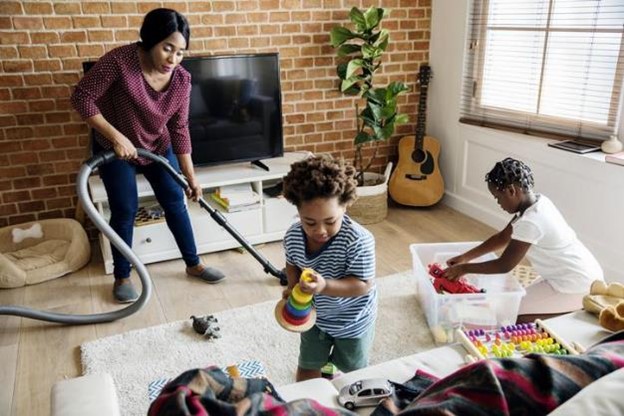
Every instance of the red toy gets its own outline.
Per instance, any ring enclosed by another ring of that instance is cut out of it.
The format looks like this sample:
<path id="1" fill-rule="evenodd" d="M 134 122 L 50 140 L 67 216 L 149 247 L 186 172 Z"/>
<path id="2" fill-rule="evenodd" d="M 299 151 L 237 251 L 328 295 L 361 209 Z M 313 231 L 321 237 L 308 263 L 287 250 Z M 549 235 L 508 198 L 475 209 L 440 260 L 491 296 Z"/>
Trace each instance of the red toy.
<path id="1" fill-rule="evenodd" d="M 429 270 L 429 274 L 433 277 L 433 286 L 438 293 L 444 293 L 444 292 L 453 294 L 472 293 L 484 293 L 485 289 L 479 289 L 468 283 L 463 279 L 459 279 L 455 281 L 448 280 L 444 276 L 444 271 L 438 263 L 433 263 L 428 266 Z"/>

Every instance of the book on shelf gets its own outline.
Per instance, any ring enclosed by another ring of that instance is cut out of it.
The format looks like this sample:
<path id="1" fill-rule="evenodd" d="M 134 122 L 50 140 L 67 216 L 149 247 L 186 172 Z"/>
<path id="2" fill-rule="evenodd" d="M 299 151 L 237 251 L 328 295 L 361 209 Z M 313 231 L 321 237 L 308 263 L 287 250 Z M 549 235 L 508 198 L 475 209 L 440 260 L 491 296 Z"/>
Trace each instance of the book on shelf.
<path id="1" fill-rule="evenodd" d="M 610 163 L 622 165 L 624 166 L 624 151 L 612 154 L 606 154 L 605 159 L 605 161 Z"/>
<path id="2" fill-rule="evenodd" d="M 259 195 L 252 189 L 250 184 L 241 184 L 239 185 L 230 185 L 217 188 L 214 192 L 210 194 L 211 198 L 218 206 L 222 210 L 229 212 L 235 212 L 259 208 L 261 199 Z"/>

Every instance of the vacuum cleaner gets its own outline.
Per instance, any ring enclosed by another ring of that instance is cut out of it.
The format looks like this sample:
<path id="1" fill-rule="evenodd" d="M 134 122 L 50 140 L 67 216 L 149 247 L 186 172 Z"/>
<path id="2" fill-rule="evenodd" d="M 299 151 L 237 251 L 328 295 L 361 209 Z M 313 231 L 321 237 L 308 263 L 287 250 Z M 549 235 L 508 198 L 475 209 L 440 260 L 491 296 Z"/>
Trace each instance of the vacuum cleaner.
<path id="1" fill-rule="evenodd" d="M 110 226 L 96 209 L 88 194 L 88 178 L 97 167 L 110 162 L 116 158 L 114 151 L 106 151 L 90 158 L 82 166 L 77 177 L 77 192 L 78 198 L 86 213 L 95 225 L 134 267 L 139 277 L 142 288 L 139 298 L 133 303 L 124 308 L 109 312 L 94 314 L 76 315 L 31 309 L 23 306 L 4 305 L 0 307 L 0 315 L 9 315 L 62 324 L 78 325 L 109 322 L 127 317 L 143 308 L 150 299 L 152 291 L 152 282 L 146 267 L 132 250 Z M 214 220 L 230 234 L 263 266 L 265 272 L 279 279 L 281 285 L 287 285 L 287 279 L 284 272 L 276 268 L 249 243 L 237 230 L 230 225 L 225 217 L 200 197 L 198 202 L 210 215 Z M 172 167 L 167 159 L 143 149 L 136 149 L 139 156 L 153 161 L 162 165 L 178 184 L 185 189 L 189 186 L 185 177 L 179 173 Z"/>

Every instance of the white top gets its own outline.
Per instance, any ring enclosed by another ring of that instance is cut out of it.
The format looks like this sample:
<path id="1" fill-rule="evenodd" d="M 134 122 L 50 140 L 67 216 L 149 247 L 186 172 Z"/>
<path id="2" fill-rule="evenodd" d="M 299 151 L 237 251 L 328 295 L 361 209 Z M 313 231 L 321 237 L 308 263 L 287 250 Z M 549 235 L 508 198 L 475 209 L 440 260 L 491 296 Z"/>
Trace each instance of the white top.
<path id="1" fill-rule="evenodd" d="M 512 220 L 512 239 L 532 244 L 526 255 L 536 272 L 540 275 L 557 291 L 563 293 L 588 293 L 592 280 L 604 280 L 602 268 L 595 258 L 581 242 L 550 199 L 543 195 L 537 195 L 537 202 L 525 210 L 523 214 Z"/>

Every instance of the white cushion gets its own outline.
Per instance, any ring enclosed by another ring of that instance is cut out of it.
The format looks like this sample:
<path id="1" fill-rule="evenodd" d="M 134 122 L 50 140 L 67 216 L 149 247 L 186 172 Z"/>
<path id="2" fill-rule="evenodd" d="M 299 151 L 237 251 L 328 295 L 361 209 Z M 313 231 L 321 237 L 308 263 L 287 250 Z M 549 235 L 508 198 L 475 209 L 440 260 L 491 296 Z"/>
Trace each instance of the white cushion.
<path id="1" fill-rule="evenodd" d="M 583 389 L 569 400 L 549 414 L 552 416 L 611 416 L 624 414 L 624 397 L 622 393 L 624 392 L 624 369 L 620 369 L 595 381 Z"/>
<path id="2" fill-rule="evenodd" d="M 306 398 L 315 400 L 321 404 L 333 408 L 341 407 L 337 401 L 338 392 L 329 380 L 322 378 L 318 378 L 295 383 L 293 383 L 275 388 L 285 402 Z"/>
<path id="3" fill-rule="evenodd" d="M 55 383 L 52 389 L 51 396 L 51 416 L 120 416 L 119 407 L 117 395 L 112 377 L 108 374 L 93 374 L 72 379 L 64 380 Z"/>

